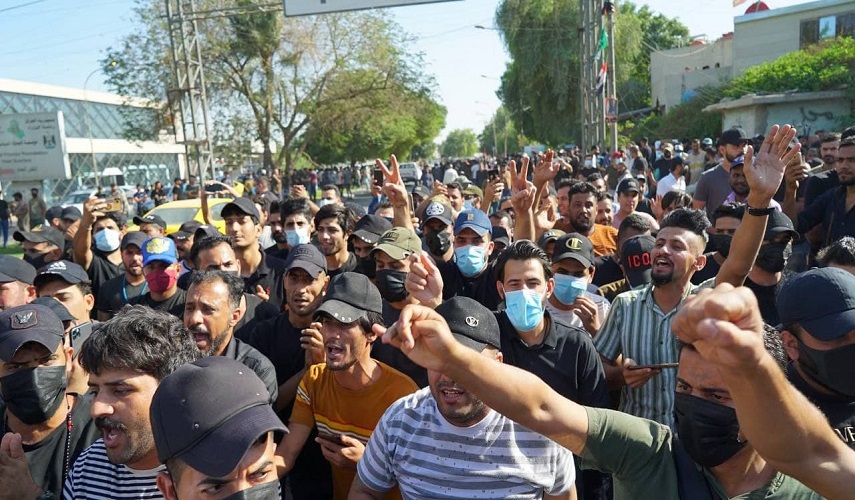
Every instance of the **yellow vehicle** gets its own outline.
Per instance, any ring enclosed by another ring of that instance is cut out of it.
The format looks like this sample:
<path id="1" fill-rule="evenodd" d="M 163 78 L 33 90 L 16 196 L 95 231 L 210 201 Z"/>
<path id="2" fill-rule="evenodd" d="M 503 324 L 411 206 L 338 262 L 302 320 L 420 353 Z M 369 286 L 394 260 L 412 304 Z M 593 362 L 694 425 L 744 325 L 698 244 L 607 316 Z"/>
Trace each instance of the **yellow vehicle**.
<path id="1" fill-rule="evenodd" d="M 204 224 L 204 220 L 201 209 L 201 201 L 198 199 L 189 199 L 169 202 L 156 207 L 145 214 L 156 214 L 162 218 L 167 224 L 166 235 L 170 234 L 178 230 L 182 223 L 192 220 L 196 220 Z M 221 211 L 226 204 L 233 200 L 230 198 L 208 198 L 211 222 L 221 233 L 225 234 L 225 223 L 221 215 Z M 135 231 L 139 230 L 138 225 L 130 225 L 127 231 Z"/>

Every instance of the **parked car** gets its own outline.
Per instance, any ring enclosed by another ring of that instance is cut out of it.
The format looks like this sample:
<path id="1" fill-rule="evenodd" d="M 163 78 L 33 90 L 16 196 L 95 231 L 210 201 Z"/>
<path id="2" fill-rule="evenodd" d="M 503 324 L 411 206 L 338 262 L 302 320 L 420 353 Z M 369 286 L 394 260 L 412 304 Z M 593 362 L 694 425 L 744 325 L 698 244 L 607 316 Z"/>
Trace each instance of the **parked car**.
<path id="1" fill-rule="evenodd" d="M 192 220 L 204 223 L 201 208 L 201 200 L 197 199 L 189 199 L 169 202 L 154 208 L 144 215 L 155 214 L 161 217 L 167 224 L 166 235 L 170 234 L 178 230 L 182 223 Z M 212 224 L 222 233 L 225 234 L 225 223 L 221 215 L 221 211 L 226 204 L 233 200 L 230 198 L 209 198 L 208 201 L 211 219 Z M 139 229 L 137 225 L 129 225 L 128 231 L 135 231 Z"/>
<path id="2" fill-rule="evenodd" d="M 87 188 L 70 192 L 58 203 L 63 207 L 68 207 L 73 206 L 82 212 L 84 203 L 87 199 L 96 197 L 97 189 Z M 133 196 L 136 191 L 136 186 L 120 186 L 120 189 L 124 192 L 127 211 L 126 215 L 130 216 L 134 214 L 135 207 L 133 205 Z M 109 193 L 110 188 L 102 189 L 103 194 Z"/>
<path id="3" fill-rule="evenodd" d="M 399 163 L 399 171 L 402 179 L 405 183 L 408 182 L 418 183 L 421 180 L 422 174 L 421 168 L 415 163 L 411 162 Z"/>

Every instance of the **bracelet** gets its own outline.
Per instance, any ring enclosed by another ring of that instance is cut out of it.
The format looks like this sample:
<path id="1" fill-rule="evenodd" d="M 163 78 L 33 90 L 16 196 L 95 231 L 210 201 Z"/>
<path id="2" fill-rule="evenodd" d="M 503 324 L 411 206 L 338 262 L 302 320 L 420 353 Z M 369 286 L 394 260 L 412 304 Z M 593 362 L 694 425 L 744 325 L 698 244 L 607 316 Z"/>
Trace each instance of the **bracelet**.
<path id="1" fill-rule="evenodd" d="M 776 209 L 775 207 L 759 208 L 752 207 L 746 204 L 746 211 L 749 215 L 756 216 L 768 216 L 772 214 Z"/>

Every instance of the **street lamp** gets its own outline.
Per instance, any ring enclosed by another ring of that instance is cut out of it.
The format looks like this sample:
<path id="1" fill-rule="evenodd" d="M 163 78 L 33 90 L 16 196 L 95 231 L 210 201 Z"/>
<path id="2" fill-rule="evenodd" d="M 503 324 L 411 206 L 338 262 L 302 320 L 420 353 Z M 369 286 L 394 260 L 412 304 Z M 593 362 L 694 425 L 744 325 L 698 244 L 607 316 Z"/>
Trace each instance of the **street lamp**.
<path id="1" fill-rule="evenodd" d="M 93 166 L 93 174 L 95 175 L 96 187 L 101 187 L 101 180 L 98 171 L 97 158 L 94 149 L 94 144 L 91 126 L 91 120 L 89 115 L 88 106 L 89 102 L 88 100 L 87 89 L 88 83 L 91 77 L 98 72 L 103 70 L 104 68 L 99 67 L 92 71 L 85 79 L 83 87 L 83 96 L 84 104 L 83 113 L 86 124 Z M 117 65 L 117 61 L 110 61 L 108 66 L 113 67 Z"/>

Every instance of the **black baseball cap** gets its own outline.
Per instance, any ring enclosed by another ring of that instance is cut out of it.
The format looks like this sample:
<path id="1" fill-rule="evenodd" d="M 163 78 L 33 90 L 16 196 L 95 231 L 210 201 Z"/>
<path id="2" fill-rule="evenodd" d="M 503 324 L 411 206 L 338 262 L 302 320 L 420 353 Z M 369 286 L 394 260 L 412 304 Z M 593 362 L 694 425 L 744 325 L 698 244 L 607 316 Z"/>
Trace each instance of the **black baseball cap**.
<path id="1" fill-rule="evenodd" d="M 322 313 L 330 316 L 342 323 L 349 324 L 358 320 L 368 312 L 382 313 L 382 298 L 376 286 L 364 275 L 353 272 L 345 272 L 334 277 L 330 282 L 323 301 L 315 313 L 315 317 Z"/>
<path id="2" fill-rule="evenodd" d="M 426 187 L 422 185 L 417 185 L 412 189 L 412 194 L 416 196 L 420 196 L 425 199 L 431 196 L 431 191 Z"/>
<path id="3" fill-rule="evenodd" d="M 352 235 L 358 237 L 368 244 L 376 244 L 382 234 L 392 228 L 392 224 L 384 218 L 373 214 L 362 216 L 356 224 Z"/>
<path id="4" fill-rule="evenodd" d="M 136 215 L 133 219 L 133 223 L 141 227 L 144 224 L 155 224 L 165 230 L 167 225 L 163 218 L 156 214 L 148 214 L 141 217 Z"/>
<path id="5" fill-rule="evenodd" d="M 305 270 L 309 275 L 315 278 L 319 275 L 321 271 L 327 272 L 326 261 L 325 257 L 317 247 L 311 244 L 302 244 L 294 247 L 290 251 L 285 262 L 285 271 L 286 273 L 292 269 L 297 268 Z"/>
<path id="6" fill-rule="evenodd" d="M 136 245 L 141 251 L 143 244 L 149 237 L 146 233 L 139 231 L 133 231 L 125 234 L 122 239 L 120 245 L 120 249 L 124 250 L 127 246 L 132 245 Z"/>
<path id="7" fill-rule="evenodd" d="M 35 287 L 39 287 L 54 277 L 58 277 L 70 284 L 91 283 L 91 279 L 87 273 L 80 265 L 67 260 L 60 260 L 49 263 L 39 270 L 34 282 Z"/>
<path id="8" fill-rule="evenodd" d="M 743 129 L 739 127 L 734 127 L 724 131 L 721 135 L 718 142 L 719 145 L 724 145 L 729 144 L 739 146 L 751 142 L 751 138 L 748 137 Z"/>
<path id="9" fill-rule="evenodd" d="M 540 237 L 537 242 L 538 246 L 544 249 L 548 243 L 555 241 L 566 234 L 564 231 L 556 229 L 552 229 L 544 232 Z"/>
<path id="10" fill-rule="evenodd" d="M 641 193 L 640 185 L 637 180 L 633 178 L 629 177 L 620 182 L 617 187 L 616 192 L 619 194 L 625 194 L 631 192 Z"/>
<path id="11" fill-rule="evenodd" d="M 162 464 L 173 458 L 178 458 L 193 468 L 208 476 L 222 477 L 234 470 L 255 442 L 268 432 L 285 433 L 287 429 L 269 404 L 269 394 L 264 384 L 254 371 L 239 361 L 221 356 L 208 356 L 180 367 L 161 381 L 152 398 L 150 409 L 151 426 L 158 458 Z"/>
<path id="12" fill-rule="evenodd" d="M 799 239 L 799 234 L 795 229 L 792 220 L 780 210 L 775 210 L 769 214 L 767 222 L 766 229 L 764 236 L 764 241 L 769 241 L 779 234 L 786 233 L 790 235 L 794 242 Z"/>
<path id="13" fill-rule="evenodd" d="M 74 206 L 64 207 L 61 214 L 61 219 L 74 221 L 79 220 L 82 216 L 81 211 L 76 207 Z"/>
<path id="14" fill-rule="evenodd" d="M 195 235 L 196 232 L 202 224 L 200 222 L 193 220 L 187 221 L 182 224 L 177 231 L 174 232 L 169 235 L 170 238 L 183 240 Z"/>
<path id="15" fill-rule="evenodd" d="M 452 209 L 449 205 L 435 201 L 431 201 L 424 209 L 423 218 L 424 222 L 434 219 L 439 220 L 448 226 L 453 223 L 452 214 Z"/>
<path id="16" fill-rule="evenodd" d="M 489 346 L 499 349 L 501 343 L 498 323 L 493 312 L 477 301 L 471 298 L 463 296 L 455 296 L 445 301 L 434 310 L 445 319 L 455 339 L 462 344 L 479 352 Z"/>
<path id="17" fill-rule="evenodd" d="M 199 241 L 204 238 L 207 237 L 221 236 L 222 235 L 216 227 L 212 225 L 203 224 L 196 229 L 194 233 L 194 241 Z"/>
<path id="18" fill-rule="evenodd" d="M 9 362 L 21 346 L 28 342 L 36 342 L 42 345 L 52 353 L 56 351 L 64 336 L 64 327 L 59 317 L 49 308 L 43 305 L 29 303 L 25 305 L 10 308 L 0 312 L 0 360 Z"/>
<path id="19" fill-rule="evenodd" d="M 493 226 L 491 229 L 491 241 L 499 243 L 504 243 L 505 247 L 510 246 L 510 239 L 506 229 L 500 226 Z"/>
<path id="20" fill-rule="evenodd" d="M 777 301 L 777 309 L 783 329 L 789 328 L 794 324 L 800 324 L 811 336 L 823 341 L 832 341 L 843 337 L 855 329 L 855 275 L 837 268 L 826 267 L 818 269 L 812 269 L 796 275 L 785 281 L 778 294 Z"/>
<path id="21" fill-rule="evenodd" d="M 582 264 L 585 268 L 589 268 L 593 265 L 594 257 L 593 245 L 587 237 L 578 233 L 568 233 L 557 240 L 554 246 L 552 262 L 556 263 L 568 258 L 574 259 Z"/>
<path id="22" fill-rule="evenodd" d="M 44 297 L 39 297 L 33 300 L 30 304 L 42 305 L 48 308 L 55 313 L 60 320 L 64 323 L 68 321 L 76 321 L 76 317 L 72 316 L 65 306 L 60 302 L 52 297 L 42 296 Z"/>
<path id="23" fill-rule="evenodd" d="M 55 218 L 61 218 L 63 207 L 59 206 L 53 206 L 49 207 L 45 213 L 45 220 L 50 221 Z"/>
<path id="24" fill-rule="evenodd" d="M 65 243 L 64 234 L 51 226 L 42 225 L 34 228 L 30 231 L 16 231 L 13 235 L 14 239 L 20 242 L 29 241 L 33 243 L 47 242 L 63 250 Z"/>
<path id="25" fill-rule="evenodd" d="M 625 276 L 631 288 L 650 283 L 652 280 L 652 261 L 649 253 L 653 249 L 656 239 L 649 235 L 636 235 L 625 240 L 621 247 L 621 263 L 623 267 Z"/>
<path id="26" fill-rule="evenodd" d="M 238 197 L 223 206 L 221 213 L 223 217 L 237 213 L 253 216 L 257 222 L 261 219 L 258 209 L 250 199 L 245 197 Z"/>
<path id="27" fill-rule="evenodd" d="M 35 268 L 30 264 L 20 258 L 9 255 L 0 255 L 0 283 L 5 283 L 17 281 L 27 284 L 32 285 L 37 274 Z"/>

